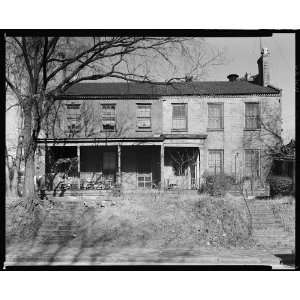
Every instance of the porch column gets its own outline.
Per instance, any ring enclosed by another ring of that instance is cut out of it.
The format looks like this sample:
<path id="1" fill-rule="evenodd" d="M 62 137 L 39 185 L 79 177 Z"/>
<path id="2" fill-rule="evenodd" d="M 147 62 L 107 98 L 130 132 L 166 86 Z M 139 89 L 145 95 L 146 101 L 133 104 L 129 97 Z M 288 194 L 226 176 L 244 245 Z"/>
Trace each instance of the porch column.
<path id="1" fill-rule="evenodd" d="M 118 185 L 122 186 L 121 185 L 121 147 L 120 145 L 116 146 L 119 148 L 117 148 L 118 156 L 118 179 L 117 181 Z"/>
<path id="2" fill-rule="evenodd" d="M 160 159 L 160 163 L 161 179 L 161 190 L 164 190 L 165 185 L 164 178 L 164 145 L 162 142 L 161 147 Z"/>
<path id="3" fill-rule="evenodd" d="M 200 149 L 201 149 L 199 146 L 198 150 L 198 154 L 196 164 L 196 181 L 195 183 L 199 189 L 200 187 Z"/>
<path id="4" fill-rule="evenodd" d="M 80 178 L 80 147 L 81 146 L 77 145 L 77 155 L 78 163 L 77 161 L 78 165 L 78 175 Z"/>
<path id="5" fill-rule="evenodd" d="M 199 147 L 199 184 L 200 186 L 203 180 L 203 178 L 202 177 L 204 172 L 207 168 L 207 151 L 206 147 Z"/>

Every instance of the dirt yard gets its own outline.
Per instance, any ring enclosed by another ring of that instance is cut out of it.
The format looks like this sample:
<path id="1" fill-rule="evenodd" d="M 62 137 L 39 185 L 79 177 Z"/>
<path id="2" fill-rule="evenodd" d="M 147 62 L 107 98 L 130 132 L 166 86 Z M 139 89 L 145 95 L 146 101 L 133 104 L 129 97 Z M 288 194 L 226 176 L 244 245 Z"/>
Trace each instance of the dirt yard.
<path id="1" fill-rule="evenodd" d="M 56 198 L 54 205 L 50 206 L 46 205 L 42 224 L 34 238 L 28 241 L 12 240 L 8 243 L 7 254 L 7 260 L 18 263 L 29 263 L 34 261 L 41 263 L 85 263 L 111 263 L 141 261 L 148 262 L 152 261 L 159 262 L 185 261 L 200 254 L 206 256 L 209 261 L 214 264 L 221 250 L 228 256 L 228 263 L 234 260 L 231 254 L 237 251 L 245 258 L 247 249 L 251 251 L 255 248 L 252 240 L 247 236 L 247 220 L 244 206 L 241 199 L 229 197 L 217 201 L 205 195 L 175 193 L 166 195 L 149 193 L 134 193 L 112 198 L 108 197 L 99 197 L 87 199 L 79 199 L 74 197 Z M 255 263 L 259 263 L 257 252 L 253 257 Z M 6 221 L 12 222 L 11 215 Z"/>

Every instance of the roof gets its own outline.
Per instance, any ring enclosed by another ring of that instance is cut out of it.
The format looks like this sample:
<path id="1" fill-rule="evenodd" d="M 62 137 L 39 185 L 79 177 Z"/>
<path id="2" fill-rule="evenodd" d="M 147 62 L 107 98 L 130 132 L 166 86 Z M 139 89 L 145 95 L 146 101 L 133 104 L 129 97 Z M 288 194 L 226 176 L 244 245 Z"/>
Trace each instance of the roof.
<path id="1" fill-rule="evenodd" d="M 165 139 L 202 139 L 207 137 L 207 134 L 162 134 L 161 136 Z"/>
<path id="2" fill-rule="evenodd" d="M 149 83 L 138 83 L 116 82 L 92 82 L 78 83 L 68 89 L 62 96 L 62 98 L 73 96 L 84 96 L 133 97 L 135 96 L 140 97 L 145 96 L 152 97 L 190 95 L 240 95 L 263 94 L 280 95 L 280 90 L 270 86 L 266 87 L 246 81 L 235 81 L 231 82 L 227 81 L 203 81 L 201 82 L 178 82 L 167 85 L 166 83 L 157 83 L 153 84 Z"/>

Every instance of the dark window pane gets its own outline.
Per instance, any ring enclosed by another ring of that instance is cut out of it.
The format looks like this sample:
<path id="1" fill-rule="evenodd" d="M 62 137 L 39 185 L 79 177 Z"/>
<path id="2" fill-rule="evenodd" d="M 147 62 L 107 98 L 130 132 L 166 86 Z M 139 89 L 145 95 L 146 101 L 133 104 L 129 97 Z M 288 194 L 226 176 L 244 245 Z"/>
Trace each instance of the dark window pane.
<path id="1" fill-rule="evenodd" d="M 257 150 L 245 150 L 245 176 L 253 177 L 255 178 L 259 177 L 259 151 Z"/>
<path id="2" fill-rule="evenodd" d="M 259 104 L 257 103 L 246 103 L 245 111 L 246 129 L 258 129 L 260 124 L 259 123 L 260 118 L 259 113 Z"/>

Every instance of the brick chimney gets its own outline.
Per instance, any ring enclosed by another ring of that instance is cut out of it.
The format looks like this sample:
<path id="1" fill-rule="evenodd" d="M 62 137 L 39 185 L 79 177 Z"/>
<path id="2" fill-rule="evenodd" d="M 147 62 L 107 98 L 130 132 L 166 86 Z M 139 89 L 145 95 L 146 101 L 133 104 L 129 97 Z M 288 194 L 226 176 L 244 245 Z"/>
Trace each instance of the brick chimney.
<path id="1" fill-rule="evenodd" d="M 261 55 L 257 62 L 258 66 L 258 79 L 257 77 L 258 82 L 257 83 L 263 86 L 268 86 L 270 83 L 270 51 L 266 48 L 262 48 L 261 51 Z"/>

